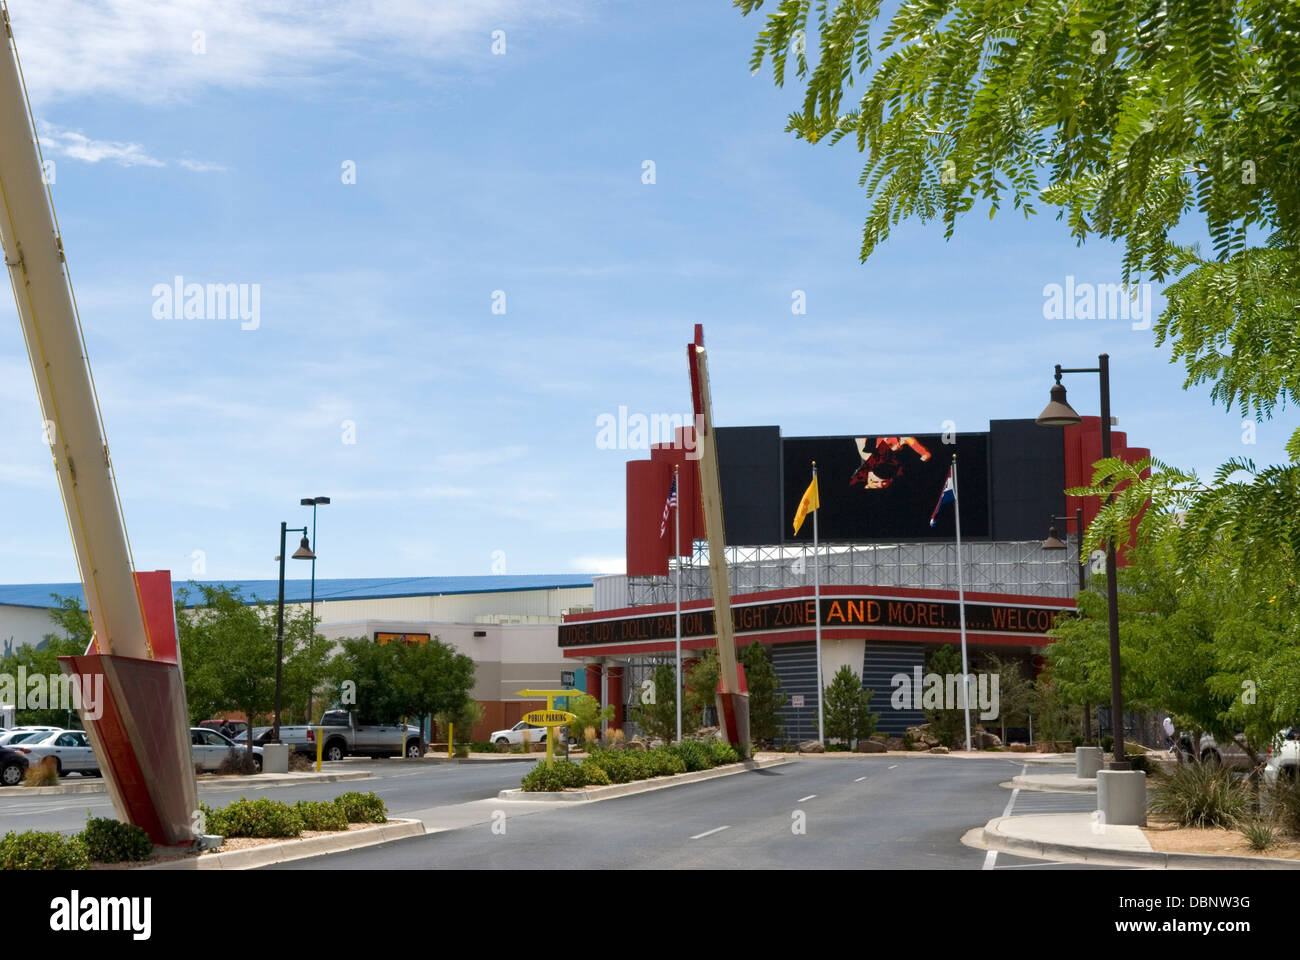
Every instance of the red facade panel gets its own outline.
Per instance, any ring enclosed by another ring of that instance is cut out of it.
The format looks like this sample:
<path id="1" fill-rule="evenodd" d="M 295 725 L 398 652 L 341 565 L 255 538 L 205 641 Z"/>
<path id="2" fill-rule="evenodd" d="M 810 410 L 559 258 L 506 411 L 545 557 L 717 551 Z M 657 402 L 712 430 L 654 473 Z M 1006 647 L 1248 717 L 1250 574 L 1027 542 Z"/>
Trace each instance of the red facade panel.
<path id="1" fill-rule="evenodd" d="M 672 478 L 672 465 L 662 460 L 634 460 L 627 463 L 626 536 L 626 571 L 629 576 L 666 576 L 668 572 L 668 559 L 672 551 L 673 533 L 670 525 L 664 536 L 660 537 L 660 528 Z"/>

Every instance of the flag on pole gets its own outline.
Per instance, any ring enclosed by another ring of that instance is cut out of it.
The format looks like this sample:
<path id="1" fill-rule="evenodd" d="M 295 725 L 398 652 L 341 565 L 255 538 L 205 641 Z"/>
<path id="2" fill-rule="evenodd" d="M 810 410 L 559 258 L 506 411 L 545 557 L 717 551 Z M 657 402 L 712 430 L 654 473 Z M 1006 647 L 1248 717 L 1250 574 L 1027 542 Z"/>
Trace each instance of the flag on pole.
<path id="1" fill-rule="evenodd" d="M 935 507 L 930 520 L 930 527 L 935 526 L 938 513 L 945 504 L 955 502 L 955 489 L 952 468 L 950 467 L 946 482 L 938 502 Z"/>
<path id="2" fill-rule="evenodd" d="M 663 538 L 672 510 L 676 507 L 678 502 L 677 477 L 674 475 L 669 494 L 664 509 L 661 525 L 660 537 Z"/>
<path id="3" fill-rule="evenodd" d="M 793 523 L 794 534 L 797 535 L 808 513 L 819 509 L 819 495 L 817 479 L 814 475 L 800 502 Z"/>

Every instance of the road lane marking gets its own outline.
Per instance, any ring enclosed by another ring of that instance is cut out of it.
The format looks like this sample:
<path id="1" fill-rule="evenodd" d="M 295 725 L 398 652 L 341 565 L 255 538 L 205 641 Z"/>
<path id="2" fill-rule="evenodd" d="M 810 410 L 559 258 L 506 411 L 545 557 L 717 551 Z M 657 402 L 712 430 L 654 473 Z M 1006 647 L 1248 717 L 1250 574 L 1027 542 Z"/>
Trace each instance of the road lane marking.
<path id="1" fill-rule="evenodd" d="M 891 770 L 896 768 L 899 764 L 890 765 L 887 769 Z"/>
<path id="2" fill-rule="evenodd" d="M 1003 818 L 1010 816 L 1018 795 L 1020 788 L 1017 787 L 1012 790 L 1012 793 L 1002 815 Z M 987 870 L 995 869 L 995 863 L 997 854 L 997 850 L 989 850 L 986 855 L 982 869 Z M 1021 775 L 1027 773 L 1028 764 L 1022 765 Z"/>
<path id="3" fill-rule="evenodd" d="M 864 776 L 856 779 L 852 782 L 861 782 L 868 778 Z"/>
<path id="4" fill-rule="evenodd" d="M 729 829 L 729 825 L 725 825 L 694 836 L 690 837 L 691 840 L 695 840 Z"/>
<path id="5" fill-rule="evenodd" d="M 799 799 L 800 800 L 796 801 L 801 803 L 813 799 L 818 795 L 814 794 L 813 795 L 809 795 Z"/>

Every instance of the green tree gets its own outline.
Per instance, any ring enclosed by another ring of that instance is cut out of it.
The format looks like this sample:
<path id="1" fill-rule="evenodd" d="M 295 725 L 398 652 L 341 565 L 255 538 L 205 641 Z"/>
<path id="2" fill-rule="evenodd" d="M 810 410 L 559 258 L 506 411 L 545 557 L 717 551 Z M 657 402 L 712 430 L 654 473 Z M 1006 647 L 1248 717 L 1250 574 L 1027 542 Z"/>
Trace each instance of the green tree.
<path id="1" fill-rule="evenodd" d="M 676 674 L 674 666 L 659 663 L 653 671 L 649 701 L 643 693 L 641 704 L 634 709 L 633 718 L 642 728 L 648 737 L 672 742 L 676 740 L 677 708 Z M 685 716 L 683 716 L 683 725 L 685 733 Z"/>
<path id="2" fill-rule="evenodd" d="M 568 711 L 574 715 L 575 719 L 569 726 L 569 737 L 579 748 L 586 743 L 585 730 L 590 727 L 599 735 L 602 724 L 612 720 L 615 712 L 612 705 L 601 708 L 598 699 L 588 694 L 580 693 L 568 697 Z"/>
<path id="3" fill-rule="evenodd" d="M 1210 383 L 1212 400 L 1265 418 L 1278 402 L 1300 400 L 1300 324 L 1300 157 L 1294 149 L 1300 123 L 1295 77 L 1300 74 L 1300 8 L 1291 0 L 1080 0 L 1068 4 L 999 0 L 900 3 L 887 23 L 880 0 L 782 0 L 766 18 L 749 65 L 756 72 L 769 57 L 778 86 L 792 75 L 803 87 L 803 106 L 789 115 L 786 130 L 811 143 L 851 139 L 868 158 L 859 181 L 870 201 L 859 254 L 865 261 L 902 219 L 940 220 L 951 237 L 959 216 L 984 203 L 992 216 L 1007 203 L 1027 216 L 1052 207 L 1080 243 L 1093 236 L 1124 243 L 1123 280 L 1181 278 L 1165 290 L 1167 305 L 1156 325 L 1157 344 L 1169 340 L 1186 369 L 1188 385 Z M 1179 227 L 1208 233 L 1213 256 L 1170 238 Z M 763 7 L 763 0 L 734 0 L 745 16 Z M 1299 429 L 1292 437 L 1292 458 L 1300 455 Z"/>
<path id="4" fill-rule="evenodd" d="M 924 711 L 931 735 L 949 749 L 964 748 L 966 740 L 965 735 L 966 711 L 959 706 L 945 705 L 946 706 Z M 962 675 L 961 660 L 958 648 L 950 644 L 941 644 L 932 650 L 927 660 L 927 673 L 938 675 L 943 683 L 944 697 L 948 688 L 945 677 Z M 976 707 L 972 697 L 971 707 Z"/>
<path id="5" fill-rule="evenodd" d="M 342 640 L 342 649 L 330 662 L 328 672 L 335 685 L 355 684 L 355 701 L 354 710 L 362 723 L 390 723 L 459 710 L 470 697 L 475 678 L 475 668 L 472 660 L 436 638 L 417 644 L 396 643 L 380 644 L 363 637 Z"/>
<path id="6" fill-rule="evenodd" d="M 780 690 L 781 684 L 766 648 L 760 642 L 753 642 L 741 650 L 741 661 L 744 667 L 749 697 L 750 736 L 753 741 L 770 741 L 779 739 L 784 735 L 780 711 L 787 701 L 787 695 Z"/>
<path id="7" fill-rule="evenodd" d="M 720 670 L 716 649 L 710 648 L 705 650 L 700 658 L 688 669 L 686 677 L 686 692 L 684 717 L 688 712 L 692 718 L 696 729 L 704 725 L 705 711 L 716 711 L 716 693 L 720 676 Z"/>
<path id="8" fill-rule="evenodd" d="M 998 701 L 1000 733 L 1003 743 L 1007 742 L 1007 727 L 1026 724 L 1030 706 L 1033 683 L 1022 660 L 991 655 L 986 658 L 985 669 L 999 677 Z"/>
<path id="9" fill-rule="evenodd" d="M 74 598 L 52 595 L 56 605 L 49 610 L 49 617 L 60 629 L 61 633 L 47 633 L 39 644 L 18 646 L 7 656 L 0 658 L 0 674 L 13 677 L 15 701 L 18 693 L 17 683 L 20 676 L 26 678 L 41 677 L 44 687 L 46 708 L 16 710 L 16 723 L 20 725 L 66 726 L 73 721 L 67 708 L 53 709 L 50 684 L 51 677 L 60 682 L 63 674 L 58 662 L 58 657 L 84 654 L 92 634 L 89 617 Z M 23 695 L 35 695 L 35 689 L 29 684 Z"/>
<path id="10" fill-rule="evenodd" d="M 196 585 L 203 602 L 187 608 L 190 592 L 187 588 L 180 591 L 177 606 L 178 639 L 186 687 L 187 702 L 192 718 L 201 720 L 223 710 L 242 710 L 252 726 L 257 716 L 272 711 L 274 707 L 276 653 L 273 623 L 263 607 L 246 603 L 239 591 L 220 586 Z"/>
<path id="11" fill-rule="evenodd" d="M 874 691 L 864 688 L 858 674 L 845 664 L 835 674 L 830 685 L 825 688 L 824 697 L 823 718 L 826 738 L 839 740 L 850 746 L 857 740 L 871 737 L 880 714 L 870 713 L 870 704 Z"/>
<path id="12" fill-rule="evenodd" d="M 482 705 L 477 701 L 467 698 L 459 708 L 440 711 L 433 717 L 444 736 L 450 726 L 454 745 L 471 744 L 474 728 L 483 720 L 484 712 Z"/>

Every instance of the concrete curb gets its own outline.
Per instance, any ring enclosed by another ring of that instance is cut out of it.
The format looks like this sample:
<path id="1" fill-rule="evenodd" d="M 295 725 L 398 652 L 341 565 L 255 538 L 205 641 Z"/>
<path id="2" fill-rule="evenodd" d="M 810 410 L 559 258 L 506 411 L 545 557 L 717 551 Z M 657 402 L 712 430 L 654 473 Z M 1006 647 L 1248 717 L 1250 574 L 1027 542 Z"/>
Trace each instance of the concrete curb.
<path id="1" fill-rule="evenodd" d="M 1001 832 L 1001 825 L 1014 817 L 992 819 L 984 828 L 974 828 L 962 837 L 962 843 L 1014 855 L 1049 860 L 1113 866 L 1176 869 L 1212 869 L 1291 870 L 1300 869 L 1300 861 L 1272 858 L 1219 855 L 1118 850 L 1099 847 L 1038 841 L 1008 836 Z"/>
<path id="2" fill-rule="evenodd" d="M 236 787 L 259 786 L 282 786 L 300 784 L 323 783 L 369 779 L 373 775 L 368 771 L 350 771 L 334 773 L 305 773 L 285 775 L 266 774 L 262 775 L 208 779 L 199 778 L 199 788 L 210 786 Z M 86 782 L 48 787 L 0 787 L 0 796 L 31 796 L 106 793 L 106 783 L 101 779 L 93 779 Z"/>
<path id="3" fill-rule="evenodd" d="M 754 761 L 746 761 L 721 767 L 670 776 L 590 788 L 580 791 L 550 792 L 534 792 L 526 793 L 520 789 L 501 790 L 497 799 L 510 800 L 564 802 L 594 801 L 672 787 L 750 771 L 765 769 L 794 762 L 790 759 L 779 758 Z"/>
<path id="4" fill-rule="evenodd" d="M 1003 786 L 1030 791 L 1057 793 L 1097 794 L 1097 781 L 1093 779 L 1081 779 L 1069 774 L 1044 774 L 1036 775 L 1031 774 L 1017 776 Z"/>
<path id="5" fill-rule="evenodd" d="M 350 850 L 412 837 L 425 835 L 425 824 L 419 820 L 395 820 L 366 829 L 309 838 L 299 838 L 252 848 L 185 858 L 137 868 L 143 870 L 206 870 L 251 869 L 287 861 Z"/>

